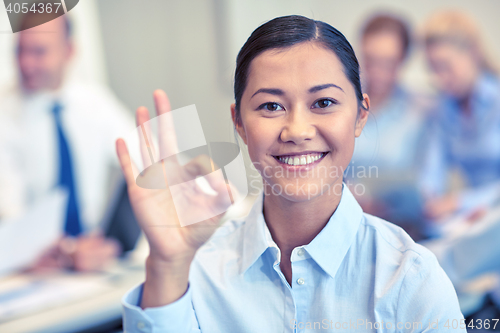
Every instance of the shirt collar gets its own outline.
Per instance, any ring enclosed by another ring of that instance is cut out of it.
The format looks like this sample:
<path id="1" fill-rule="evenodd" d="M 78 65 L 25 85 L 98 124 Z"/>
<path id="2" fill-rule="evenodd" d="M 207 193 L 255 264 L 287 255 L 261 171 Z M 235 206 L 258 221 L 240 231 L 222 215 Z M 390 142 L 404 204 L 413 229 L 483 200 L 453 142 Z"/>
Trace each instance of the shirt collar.
<path id="1" fill-rule="evenodd" d="M 66 94 L 67 88 L 65 87 L 63 88 L 59 88 L 55 90 L 45 90 L 30 92 L 20 89 L 20 95 L 24 108 L 29 114 L 30 116 L 34 115 L 45 114 L 51 114 L 55 102 L 56 102 L 64 106 L 65 104 Z"/>
<path id="2" fill-rule="evenodd" d="M 240 273 L 242 274 L 246 272 L 250 266 L 254 264 L 261 255 L 269 248 L 277 248 L 277 244 L 273 241 L 263 215 L 263 204 L 264 194 L 262 191 L 257 197 L 248 215 L 245 219 L 244 226 L 242 254 L 242 261 Z"/>
<path id="3" fill-rule="evenodd" d="M 362 218 L 362 210 L 352 194 L 344 183 L 341 199 L 337 208 L 330 218 L 327 224 L 311 242 L 303 247 L 316 263 L 328 274 L 333 278 L 342 262 L 354 239 Z M 264 195 L 262 192 L 256 200 L 250 212 L 245 221 L 242 252 L 241 273 L 246 272 L 268 248 L 277 248 L 276 243 L 272 239 L 271 235 L 263 216 L 263 203 Z"/>

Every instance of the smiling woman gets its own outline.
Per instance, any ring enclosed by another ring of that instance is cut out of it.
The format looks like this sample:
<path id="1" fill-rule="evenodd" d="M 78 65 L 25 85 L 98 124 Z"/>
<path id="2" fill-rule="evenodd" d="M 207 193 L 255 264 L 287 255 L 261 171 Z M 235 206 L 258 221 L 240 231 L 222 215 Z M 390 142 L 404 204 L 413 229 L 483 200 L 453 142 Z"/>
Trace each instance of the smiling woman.
<path id="1" fill-rule="evenodd" d="M 129 188 L 129 195 L 139 222 L 147 237 L 151 251 L 146 263 L 146 282 L 124 296 L 124 327 L 126 332 L 295 332 L 311 329 L 342 329 L 362 332 L 389 331 L 420 332 L 436 329 L 466 332 L 459 324 L 464 320 L 452 285 L 432 254 L 417 244 L 400 228 L 363 212 L 343 181 L 343 172 L 352 158 L 355 137 L 360 135 L 367 118 L 370 103 L 367 95 L 362 93 L 359 81 L 359 66 L 350 44 L 339 31 L 325 23 L 298 16 L 285 16 L 269 21 L 255 30 L 239 52 L 235 77 L 235 102 L 230 108 L 236 131 L 247 146 L 251 160 L 263 178 L 264 190 L 245 219 L 228 222 L 219 227 L 220 216 L 186 227 L 160 228 L 163 222 L 178 220 L 176 211 L 208 209 L 219 202 L 218 197 L 186 189 L 181 205 L 174 205 L 170 190 L 147 190 L 136 185 L 128 152 L 123 140 L 117 140 L 117 151 Z M 157 91 L 154 95 L 158 116 L 171 111 L 165 92 Z M 200 164 L 195 167 L 178 167 L 180 177 L 191 179 L 209 166 Z M 160 132 L 160 149 L 176 151 L 174 134 Z M 148 121 L 147 109 L 139 108 L 137 112 L 138 126 Z M 210 183 L 219 194 L 226 190 L 226 183 Z"/>

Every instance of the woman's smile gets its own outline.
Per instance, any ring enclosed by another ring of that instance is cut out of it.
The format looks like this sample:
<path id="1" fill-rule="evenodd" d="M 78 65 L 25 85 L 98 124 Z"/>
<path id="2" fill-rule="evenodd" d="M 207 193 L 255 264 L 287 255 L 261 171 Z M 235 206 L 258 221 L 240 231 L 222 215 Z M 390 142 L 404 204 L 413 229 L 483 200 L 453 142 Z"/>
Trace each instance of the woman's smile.
<path id="1" fill-rule="evenodd" d="M 306 152 L 292 153 L 280 155 L 272 155 L 277 160 L 279 164 L 288 169 L 295 170 L 309 170 L 313 168 L 320 163 L 323 159 L 329 152 L 325 151 L 326 152 Z"/>

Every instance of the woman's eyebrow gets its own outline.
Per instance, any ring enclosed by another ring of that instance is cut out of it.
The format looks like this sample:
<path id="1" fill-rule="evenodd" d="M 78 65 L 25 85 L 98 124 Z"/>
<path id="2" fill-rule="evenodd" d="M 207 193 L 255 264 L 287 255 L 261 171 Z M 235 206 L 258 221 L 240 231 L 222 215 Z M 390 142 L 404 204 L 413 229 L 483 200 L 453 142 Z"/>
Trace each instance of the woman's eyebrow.
<path id="1" fill-rule="evenodd" d="M 275 88 L 262 88 L 258 90 L 250 97 L 253 98 L 256 94 L 261 93 L 268 93 L 268 94 L 280 96 L 284 95 L 284 94 L 283 90 Z"/>
<path id="2" fill-rule="evenodd" d="M 330 83 L 327 84 L 319 85 L 313 87 L 309 89 L 309 93 L 314 93 L 324 89 L 332 87 L 340 89 L 343 93 L 345 91 L 340 87 L 334 84 Z"/>
<path id="3" fill-rule="evenodd" d="M 280 96 L 284 95 L 284 94 L 283 90 L 276 88 L 262 88 L 258 90 L 250 97 L 252 98 L 259 93 L 265 93 L 273 95 Z M 314 93 L 319 91 L 325 89 L 332 87 L 337 88 L 344 92 L 342 88 L 334 84 L 331 83 L 315 86 L 309 89 L 309 93 Z"/>

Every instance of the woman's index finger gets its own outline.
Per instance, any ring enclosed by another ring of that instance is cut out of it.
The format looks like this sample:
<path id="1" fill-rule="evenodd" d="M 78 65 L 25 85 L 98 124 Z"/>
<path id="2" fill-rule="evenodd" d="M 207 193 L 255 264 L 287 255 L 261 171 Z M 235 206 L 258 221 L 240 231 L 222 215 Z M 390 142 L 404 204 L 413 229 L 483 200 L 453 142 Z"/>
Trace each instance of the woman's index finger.
<path id="1" fill-rule="evenodd" d="M 132 162 L 125 142 L 123 139 L 120 138 L 115 141 L 117 155 L 119 160 L 120 165 L 124 175 L 126 182 L 128 186 L 133 186 L 136 184 L 134 175 Z"/>

